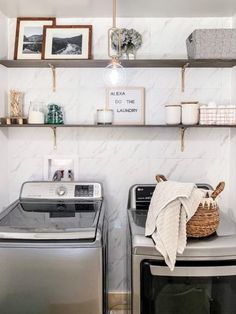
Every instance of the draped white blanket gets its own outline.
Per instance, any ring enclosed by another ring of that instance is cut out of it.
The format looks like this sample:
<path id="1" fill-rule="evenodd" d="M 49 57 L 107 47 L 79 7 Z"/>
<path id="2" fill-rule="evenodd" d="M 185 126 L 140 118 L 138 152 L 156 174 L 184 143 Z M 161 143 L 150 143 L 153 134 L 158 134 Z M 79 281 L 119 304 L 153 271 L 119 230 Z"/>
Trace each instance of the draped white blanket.
<path id="1" fill-rule="evenodd" d="M 187 244 L 186 226 L 188 219 L 189 221 L 196 211 L 205 193 L 201 190 L 197 188 L 195 184 L 189 183 L 182 183 L 171 181 L 158 183 L 154 192 L 150 205 L 147 217 L 145 235 L 147 236 L 151 236 L 154 241 L 156 249 L 163 255 L 166 263 L 172 271 L 174 268 L 177 254 L 182 254 Z"/>

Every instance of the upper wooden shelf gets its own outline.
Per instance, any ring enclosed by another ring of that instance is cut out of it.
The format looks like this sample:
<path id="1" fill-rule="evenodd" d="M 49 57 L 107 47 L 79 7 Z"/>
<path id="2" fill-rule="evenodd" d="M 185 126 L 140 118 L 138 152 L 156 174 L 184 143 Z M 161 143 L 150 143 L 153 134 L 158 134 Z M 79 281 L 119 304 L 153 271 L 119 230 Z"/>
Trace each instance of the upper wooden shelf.
<path id="1" fill-rule="evenodd" d="M 199 60 L 177 59 L 139 59 L 135 60 L 121 60 L 121 64 L 126 68 L 180 68 L 186 65 L 192 68 L 231 68 L 236 66 L 236 59 L 231 60 L 211 59 L 204 60 L 204 59 Z M 99 60 L 0 60 L 0 64 L 8 68 L 47 68 L 50 64 L 55 66 L 57 68 L 105 68 L 109 64 L 110 60 L 101 59 Z"/>

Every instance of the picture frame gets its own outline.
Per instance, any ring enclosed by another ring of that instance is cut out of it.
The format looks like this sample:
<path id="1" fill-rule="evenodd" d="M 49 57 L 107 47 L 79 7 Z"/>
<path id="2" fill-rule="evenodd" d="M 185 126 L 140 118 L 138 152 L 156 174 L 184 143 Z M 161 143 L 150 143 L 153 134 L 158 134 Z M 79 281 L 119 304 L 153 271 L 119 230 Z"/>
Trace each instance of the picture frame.
<path id="1" fill-rule="evenodd" d="M 141 125 L 145 124 L 145 87 L 110 87 L 112 88 L 107 88 L 107 92 L 106 109 L 111 109 L 114 111 L 113 124 L 120 125 Z"/>
<path id="2" fill-rule="evenodd" d="M 38 17 L 33 18 L 29 17 L 17 17 L 16 28 L 15 44 L 14 55 L 14 60 L 34 60 L 41 59 L 41 56 L 43 44 L 43 28 L 45 25 L 52 26 L 56 25 L 56 18 L 52 17 Z"/>
<path id="3" fill-rule="evenodd" d="M 45 26 L 44 29 L 43 38 L 42 59 L 48 60 L 53 59 L 70 59 L 68 60 L 77 59 L 91 59 L 92 39 L 92 25 L 58 25 L 54 27 L 52 26 Z"/>

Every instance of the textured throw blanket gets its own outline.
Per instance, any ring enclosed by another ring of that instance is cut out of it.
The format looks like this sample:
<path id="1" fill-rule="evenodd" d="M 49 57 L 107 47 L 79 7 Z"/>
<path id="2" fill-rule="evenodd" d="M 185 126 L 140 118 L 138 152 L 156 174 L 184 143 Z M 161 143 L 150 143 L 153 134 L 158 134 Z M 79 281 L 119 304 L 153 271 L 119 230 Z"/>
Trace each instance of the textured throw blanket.
<path id="1" fill-rule="evenodd" d="M 170 181 L 158 183 L 154 192 L 150 205 L 147 217 L 145 235 L 147 236 L 151 236 L 155 243 L 156 249 L 161 253 L 170 269 L 173 270 L 175 265 L 177 254 L 182 254 L 187 244 L 186 225 L 196 211 L 201 201 L 205 194 L 202 190 L 198 189 L 195 184 L 189 183 L 182 183 Z"/>

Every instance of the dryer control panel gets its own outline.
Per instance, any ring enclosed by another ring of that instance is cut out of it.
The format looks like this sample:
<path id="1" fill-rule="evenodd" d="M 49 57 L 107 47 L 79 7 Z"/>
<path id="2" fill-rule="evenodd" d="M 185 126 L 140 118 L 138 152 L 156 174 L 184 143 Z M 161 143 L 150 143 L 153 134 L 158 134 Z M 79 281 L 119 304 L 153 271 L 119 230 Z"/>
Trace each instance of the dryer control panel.
<path id="1" fill-rule="evenodd" d="M 78 200 L 101 199 L 103 195 L 102 194 L 102 185 L 97 182 L 49 182 L 25 182 L 22 186 L 20 196 L 21 199 L 52 199 L 50 200 L 65 199 Z"/>

